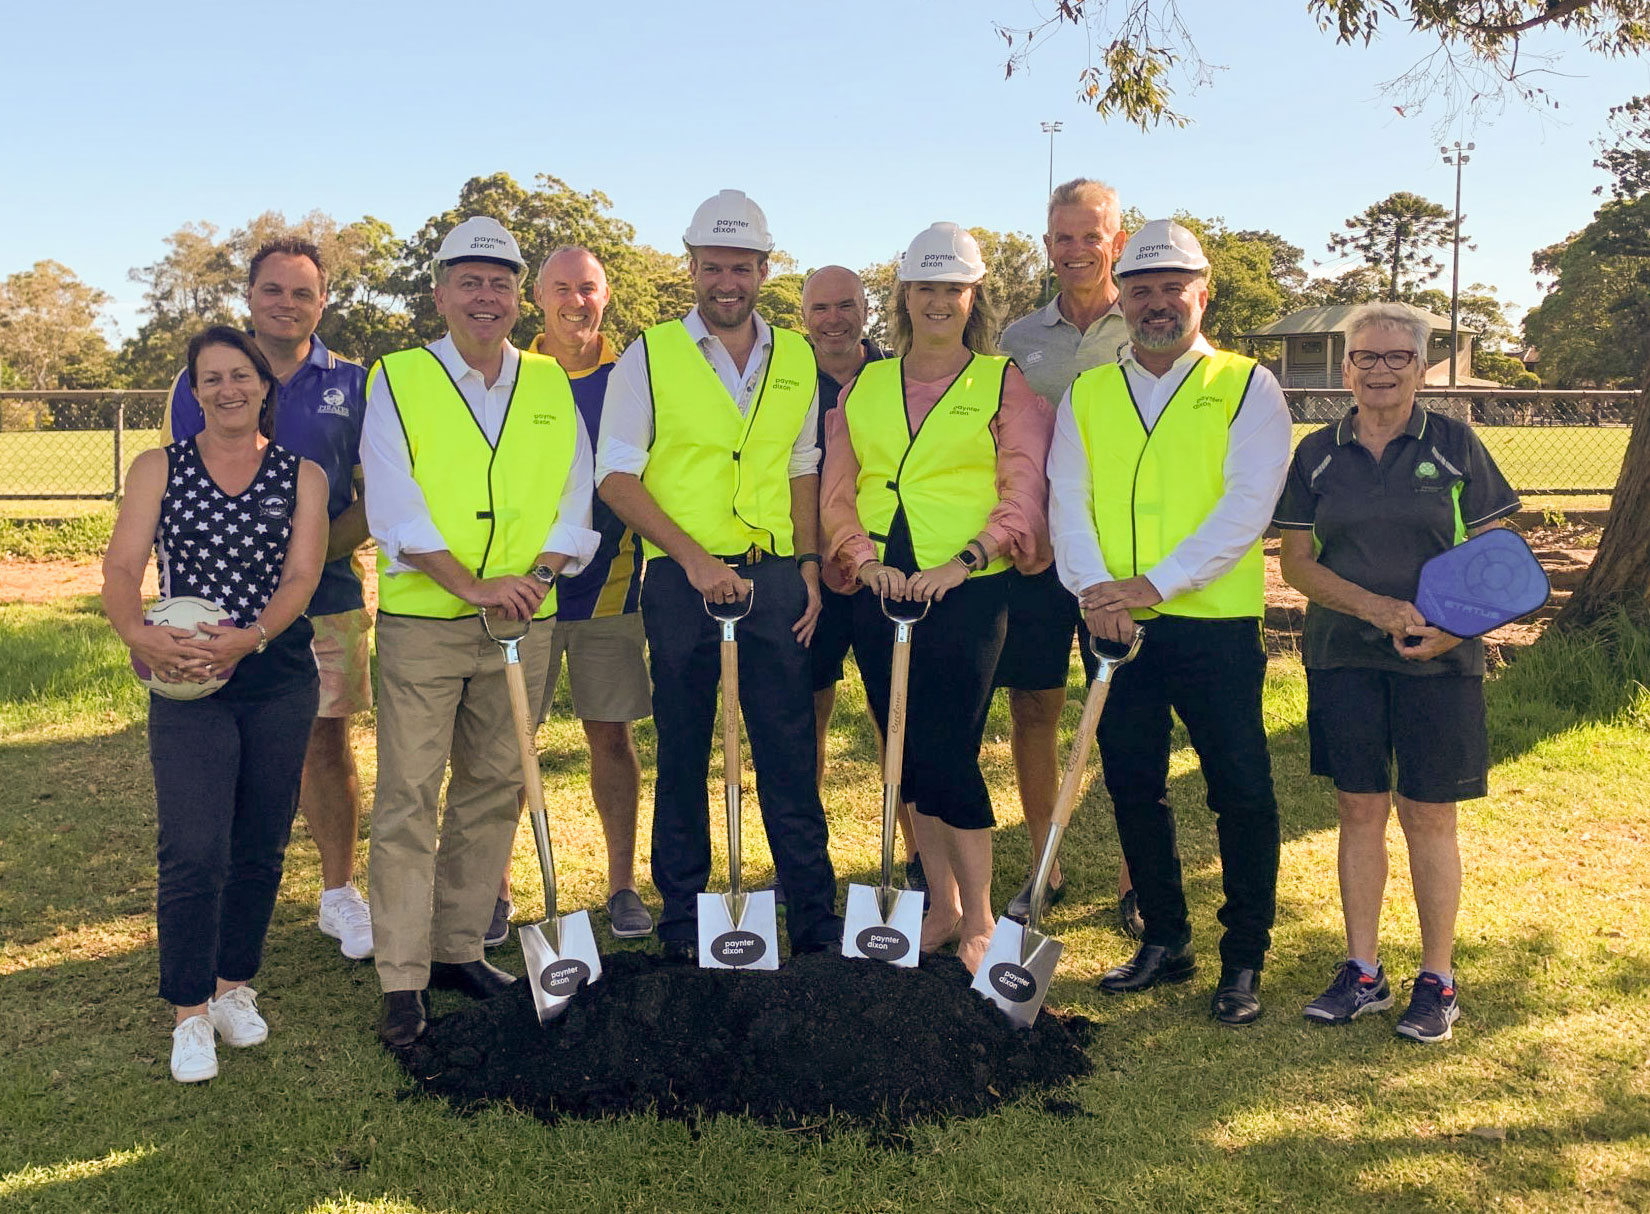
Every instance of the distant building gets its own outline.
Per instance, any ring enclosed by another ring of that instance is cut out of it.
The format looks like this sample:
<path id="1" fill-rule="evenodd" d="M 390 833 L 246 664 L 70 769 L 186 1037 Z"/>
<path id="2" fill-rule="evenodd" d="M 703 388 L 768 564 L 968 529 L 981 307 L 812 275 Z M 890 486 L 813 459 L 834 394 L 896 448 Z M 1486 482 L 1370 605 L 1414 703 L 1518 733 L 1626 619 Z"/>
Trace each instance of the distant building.
<path id="1" fill-rule="evenodd" d="M 1341 369 L 1345 351 L 1345 324 L 1358 305 L 1338 305 L 1300 309 L 1277 321 L 1240 336 L 1253 343 L 1278 343 L 1282 353 L 1266 360 L 1285 388 L 1344 388 Z M 1424 382 L 1428 386 L 1448 386 L 1450 365 L 1450 320 L 1408 304 L 1412 312 L 1428 321 L 1433 326 L 1427 356 L 1428 368 Z M 1459 330 L 1457 386 L 1467 387 L 1500 387 L 1496 382 L 1470 376 L 1473 342 L 1478 330 L 1462 325 Z M 1261 347 L 1260 354 L 1265 357 L 1268 349 Z"/>

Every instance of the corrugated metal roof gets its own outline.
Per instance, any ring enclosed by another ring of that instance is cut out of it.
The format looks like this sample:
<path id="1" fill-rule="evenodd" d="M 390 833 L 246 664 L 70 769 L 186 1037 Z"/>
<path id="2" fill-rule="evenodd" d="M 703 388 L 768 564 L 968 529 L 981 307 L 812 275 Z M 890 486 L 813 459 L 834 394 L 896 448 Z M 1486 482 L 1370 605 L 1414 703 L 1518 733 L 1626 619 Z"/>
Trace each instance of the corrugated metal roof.
<path id="1" fill-rule="evenodd" d="M 1246 338 L 1277 338 L 1293 336 L 1344 332 L 1346 322 L 1359 305 L 1336 305 L 1300 309 L 1275 322 L 1239 336 Z M 1435 331 L 1449 332 L 1450 320 L 1413 305 L 1404 305 L 1417 315 L 1428 320 Z M 1463 323 L 1459 331 L 1475 335 L 1479 330 Z"/>

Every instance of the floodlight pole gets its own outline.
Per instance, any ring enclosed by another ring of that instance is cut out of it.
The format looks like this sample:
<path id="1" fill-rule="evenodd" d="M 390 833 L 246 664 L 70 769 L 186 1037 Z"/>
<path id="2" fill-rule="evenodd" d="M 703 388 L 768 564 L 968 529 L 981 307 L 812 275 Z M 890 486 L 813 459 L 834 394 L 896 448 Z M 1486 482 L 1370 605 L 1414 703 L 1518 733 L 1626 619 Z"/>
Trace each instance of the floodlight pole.
<path id="1" fill-rule="evenodd" d="M 1440 151 L 1445 165 L 1452 165 L 1456 171 L 1453 234 L 1453 254 L 1451 300 L 1451 350 L 1449 376 L 1449 387 L 1457 387 L 1458 342 L 1459 338 L 1459 261 L 1461 237 L 1461 210 L 1462 168 L 1470 159 L 1468 153 L 1476 147 L 1472 141 L 1463 145 L 1458 140 L 1450 147 L 1441 147 Z"/>
<path id="2" fill-rule="evenodd" d="M 1053 188 L 1054 144 L 1054 136 L 1062 130 L 1064 124 L 1059 121 L 1045 121 L 1040 123 L 1042 131 L 1049 135 L 1048 197 L 1052 197 Z M 1052 286 L 1052 252 L 1046 248 L 1045 291 Z"/>

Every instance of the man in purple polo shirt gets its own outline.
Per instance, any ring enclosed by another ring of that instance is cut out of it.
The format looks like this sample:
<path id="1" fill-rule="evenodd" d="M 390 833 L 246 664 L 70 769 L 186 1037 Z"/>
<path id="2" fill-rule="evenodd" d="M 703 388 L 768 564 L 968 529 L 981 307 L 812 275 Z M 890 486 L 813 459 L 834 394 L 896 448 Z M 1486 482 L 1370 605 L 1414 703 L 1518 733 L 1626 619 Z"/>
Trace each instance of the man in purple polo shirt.
<path id="1" fill-rule="evenodd" d="M 348 717 L 372 706 L 368 642 L 370 620 L 364 606 L 360 573 L 353 554 L 368 536 L 357 452 L 365 406 L 365 368 L 331 353 L 314 333 L 326 303 L 327 273 L 318 248 L 305 240 L 281 239 L 264 244 L 251 259 L 247 299 L 254 338 L 280 379 L 275 442 L 320 465 L 328 478 L 330 530 L 326 564 L 308 610 L 321 682 L 320 710 L 310 734 L 299 803 L 321 859 L 323 886 L 319 915 L 320 931 L 339 940 L 342 953 L 353 960 L 373 955 L 369 905 L 352 883 L 359 817 L 358 777 L 348 738 Z M 171 392 L 164 429 L 165 443 L 193 436 L 203 428 L 202 411 L 182 372 Z"/>

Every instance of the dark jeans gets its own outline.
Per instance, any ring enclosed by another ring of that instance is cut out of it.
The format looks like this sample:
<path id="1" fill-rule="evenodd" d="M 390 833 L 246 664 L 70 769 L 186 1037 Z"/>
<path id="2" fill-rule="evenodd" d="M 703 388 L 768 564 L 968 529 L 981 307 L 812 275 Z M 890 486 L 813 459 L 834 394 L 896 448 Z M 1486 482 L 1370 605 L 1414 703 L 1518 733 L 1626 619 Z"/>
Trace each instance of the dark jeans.
<path id="1" fill-rule="evenodd" d="M 148 734 L 157 800 L 157 913 L 160 962 L 160 997 L 177 1006 L 197 1006 L 215 993 L 216 979 L 249 982 L 259 969 L 263 945 L 278 890 L 311 727 L 317 710 L 318 684 L 312 680 L 293 690 L 265 699 L 177 701 L 151 695 Z"/>
<path id="2" fill-rule="evenodd" d="M 835 877 L 827 849 L 827 828 L 817 786 L 810 655 L 790 631 L 806 606 L 806 590 L 793 560 L 770 558 L 739 571 L 756 586 L 752 610 L 737 626 L 741 714 L 750 740 L 759 805 L 777 873 L 787 899 L 786 922 L 792 948 L 831 944 L 840 939 L 841 921 L 835 914 Z M 657 745 L 657 774 L 652 842 L 652 874 L 664 901 L 657 931 L 661 940 L 693 941 L 697 936 L 695 895 L 706 891 L 711 867 L 708 778 L 720 678 L 720 625 L 707 614 L 703 600 L 675 561 L 659 556 L 648 563 L 640 604 L 650 652 Z"/>
<path id="3" fill-rule="evenodd" d="M 1161 616 L 1145 623 L 1145 639 L 1135 660 L 1117 670 L 1098 731 L 1105 782 L 1114 804 L 1119 837 L 1138 896 L 1147 944 L 1175 947 L 1191 940 L 1172 810 L 1167 800 L 1172 708 L 1185 724 L 1208 786 L 1207 802 L 1216 819 L 1225 901 L 1218 917 L 1225 929 L 1220 955 L 1225 965 L 1261 969 L 1274 920 L 1280 844 L 1279 824 L 1262 713 L 1262 693 L 1266 662 L 1257 619 L 1203 620 Z"/>

